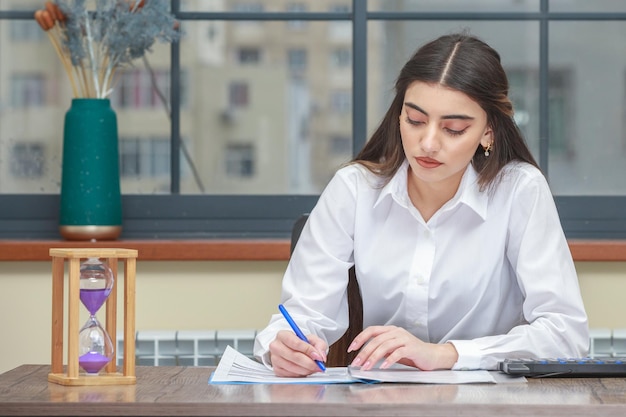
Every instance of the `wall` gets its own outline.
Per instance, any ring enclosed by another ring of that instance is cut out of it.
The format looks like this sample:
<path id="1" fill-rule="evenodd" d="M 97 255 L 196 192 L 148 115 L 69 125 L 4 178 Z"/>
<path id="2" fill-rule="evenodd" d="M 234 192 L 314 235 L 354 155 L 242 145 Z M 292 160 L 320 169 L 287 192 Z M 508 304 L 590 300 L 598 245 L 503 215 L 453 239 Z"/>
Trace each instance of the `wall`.
<path id="1" fill-rule="evenodd" d="M 136 325 L 138 330 L 175 329 L 259 329 L 265 326 L 271 314 L 275 313 L 280 293 L 280 281 L 287 262 L 279 261 L 237 262 L 233 261 L 181 262 L 146 261 L 137 263 L 137 304 Z M 47 262 L 0 262 L 0 374 L 22 364 L 50 363 L 51 299 L 51 265 Z M 577 264 L 583 296 L 590 320 L 590 327 L 626 328 L 626 304 L 623 300 L 626 293 L 626 262 L 587 262 Z M 118 303 L 123 299 L 120 293 Z"/>

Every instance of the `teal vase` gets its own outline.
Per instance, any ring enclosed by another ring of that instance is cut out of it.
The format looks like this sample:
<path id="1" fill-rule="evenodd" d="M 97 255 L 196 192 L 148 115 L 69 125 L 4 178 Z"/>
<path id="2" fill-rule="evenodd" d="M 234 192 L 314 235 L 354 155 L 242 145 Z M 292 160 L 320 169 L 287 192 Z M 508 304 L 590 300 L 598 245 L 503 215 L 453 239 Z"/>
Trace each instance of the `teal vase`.
<path id="1" fill-rule="evenodd" d="M 65 115 L 60 205 L 60 218 L 59 229 L 62 236 L 69 240 L 114 240 L 120 235 L 122 228 L 122 221 L 117 124 L 116 114 L 111 107 L 109 99 L 77 98 L 72 100 L 71 106 Z"/>

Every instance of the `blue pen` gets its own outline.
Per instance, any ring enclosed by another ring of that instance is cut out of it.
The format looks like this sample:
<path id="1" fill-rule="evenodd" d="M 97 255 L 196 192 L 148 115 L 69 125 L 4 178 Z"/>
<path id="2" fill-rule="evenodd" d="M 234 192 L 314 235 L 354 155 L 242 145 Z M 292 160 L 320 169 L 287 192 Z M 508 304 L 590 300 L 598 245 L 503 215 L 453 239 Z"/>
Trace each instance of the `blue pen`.
<path id="1" fill-rule="evenodd" d="M 297 336 L 302 340 L 310 344 L 308 340 L 294 321 L 283 305 L 279 304 L 278 308 L 289 324 Z M 318 360 L 314 360 L 320 369 L 324 372 L 327 370 L 323 362 Z"/>

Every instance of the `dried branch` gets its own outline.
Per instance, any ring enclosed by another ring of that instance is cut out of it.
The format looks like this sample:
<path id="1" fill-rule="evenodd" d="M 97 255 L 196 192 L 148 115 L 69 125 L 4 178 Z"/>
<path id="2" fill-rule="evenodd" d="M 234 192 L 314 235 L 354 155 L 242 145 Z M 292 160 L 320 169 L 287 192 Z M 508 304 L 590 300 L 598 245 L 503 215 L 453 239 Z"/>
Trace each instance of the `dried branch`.
<path id="1" fill-rule="evenodd" d="M 35 18 L 46 33 L 60 58 L 70 79 L 74 97 L 105 98 L 112 92 L 114 75 L 118 68 L 132 65 L 133 61 L 149 52 L 156 41 L 167 43 L 178 41 L 180 34 L 178 22 L 169 12 L 167 0 L 95 0 L 95 10 L 87 10 L 85 0 L 47 0 L 44 9 L 35 12 Z"/>

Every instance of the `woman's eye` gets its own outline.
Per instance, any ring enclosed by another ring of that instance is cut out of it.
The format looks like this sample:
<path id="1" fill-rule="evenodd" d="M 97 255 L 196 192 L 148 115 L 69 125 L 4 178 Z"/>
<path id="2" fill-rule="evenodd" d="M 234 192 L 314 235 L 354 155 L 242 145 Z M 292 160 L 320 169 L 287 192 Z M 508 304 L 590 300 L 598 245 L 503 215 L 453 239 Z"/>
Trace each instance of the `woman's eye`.
<path id="1" fill-rule="evenodd" d="M 407 117 L 406 120 L 406 122 L 412 125 L 418 125 L 423 124 L 423 122 L 416 120 L 411 119 Z"/>
<path id="2" fill-rule="evenodd" d="M 460 130 L 455 130 L 447 128 L 445 129 L 450 135 L 455 136 L 459 136 L 465 133 L 466 129 Z"/>

